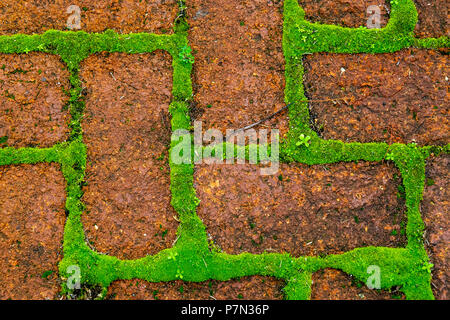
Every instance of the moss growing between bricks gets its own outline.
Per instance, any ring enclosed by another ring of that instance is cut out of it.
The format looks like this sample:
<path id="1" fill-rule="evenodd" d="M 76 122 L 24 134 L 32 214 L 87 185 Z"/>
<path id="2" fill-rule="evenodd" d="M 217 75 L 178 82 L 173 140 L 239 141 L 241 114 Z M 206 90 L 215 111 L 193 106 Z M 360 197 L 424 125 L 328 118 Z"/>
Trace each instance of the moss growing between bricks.
<path id="1" fill-rule="evenodd" d="M 304 93 L 302 55 L 316 52 L 357 53 L 377 53 L 392 52 L 411 46 L 426 48 L 449 48 L 449 39 L 445 37 L 437 39 L 415 39 L 412 33 L 418 17 L 412 0 L 396 0 L 392 2 L 392 12 L 388 25 L 381 30 L 361 28 L 353 29 L 307 22 L 296 0 L 285 0 L 283 46 L 286 62 L 286 80 L 285 99 L 287 103 L 296 102 L 289 107 L 290 131 L 280 150 L 281 161 L 305 163 L 309 165 L 332 163 L 342 161 L 394 161 L 401 171 L 406 193 L 408 245 L 404 248 L 364 247 L 342 254 L 323 257 L 293 257 L 288 254 L 266 253 L 255 255 L 247 253 L 232 255 L 210 251 L 205 227 L 195 212 L 198 202 L 193 185 L 193 164 L 178 165 L 170 162 L 172 204 L 181 221 L 174 247 L 137 260 L 123 260 L 93 252 L 86 243 L 81 218 L 84 208 L 81 198 L 86 164 L 86 153 L 80 122 L 84 109 L 81 84 L 78 75 L 79 63 L 88 56 L 102 51 L 132 53 L 148 53 L 162 48 L 173 56 L 173 100 L 169 109 L 172 119 L 172 130 L 190 130 L 189 103 L 192 98 L 191 74 L 193 61 L 184 55 L 189 47 L 187 38 L 188 26 L 183 17 L 184 2 L 172 35 L 135 34 L 121 35 L 111 31 L 99 34 L 80 32 L 49 31 L 41 35 L 0 36 L 0 53 L 25 53 L 40 51 L 59 55 L 71 73 L 70 110 L 72 116 L 71 135 L 68 141 L 47 149 L 29 148 L 16 149 L 7 147 L 0 150 L 0 165 L 47 162 L 60 162 L 67 185 L 66 209 L 68 213 L 64 237 L 64 257 L 59 267 L 61 279 L 68 279 L 67 268 L 72 265 L 80 266 L 82 285 L 94 286 L 101 285 L 104 293 L 113 280 L 138 278 L 153 282 L 180 280 L 186 281 L 225 280 L 252 275 L 273 276 L 288 281 L 284 291 L 288 299 L 309 299 L 311 291 L 311 274 L 325 268 L 340 269 L 365 282 L 368 278 L 367 268 L 372 265 L 381 267 L 381 288 L 400 286 L 408 299 L 432 299 L 428 258 L 423 243 L 423 223 L 419 210 L 425 179 L 425 159 L 432 154 L 449 151 L 448 145 L 443 147 L 428 146 L 420 148 L 414 145 L 388 145 L 384 143 L 347 143 L 323 140 L 310 128 L 308 105 Z M 311 137 L 310 146 L 298 145 L 301 135 Z M 177 145 L 178 141 L 172 141 L 171 149 Z M 64 284 L 63 291 L 69 292 Z"/>

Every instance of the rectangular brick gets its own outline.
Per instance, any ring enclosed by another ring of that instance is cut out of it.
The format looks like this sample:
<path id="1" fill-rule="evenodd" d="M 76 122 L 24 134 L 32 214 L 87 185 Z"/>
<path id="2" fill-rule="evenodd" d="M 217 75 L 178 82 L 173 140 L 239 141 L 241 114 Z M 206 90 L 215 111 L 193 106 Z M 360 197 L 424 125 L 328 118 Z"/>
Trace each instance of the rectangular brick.
<path id="1" fill-rule="evenodd" d="M 0 54 L 0 136 L 1 140 L 0 147 L 6 145 L 14 147 L 50 147 L 55 144 L 66 140 L 69 135 L 68 123 L 70 116 L 67 105 L 69 98 L 66 92 L 70 89 L 69 74 L 63 62 L 56 56 L 40 53 L 31 53 L 27 55 Z"/>
<path id="2" fill-rule="evenodd" d="M 366 13 L 370 5 L 378 6 L 381 14 L 380 19 L 380 27 L 384 27 L 389 22 L 390 5 L 389 1 L 381 0 L 299 0 L 298 2 L 305 12 L 305 18 L 310 21 L 325 24 L 332 24 L 352 28 L 356 28 L 367 25 L 367 21 L 371 14 Z"/>
<path id="3" fill-rule="evenodd" d="M 450 155 L 443 155 L 438 157 L 435 156 L 427 160 L 425 186 L 423 200 L 421 204 L 421 210 L 426 227 L 426 245 L 429 256 L 434 266 L 432 274 L 432 288 L 436 299 L 443 300 L 448 300 L 450 287 L 448 280 L 450 277 L 450 268 L 449 264 L 450 258 L 449 246 L 450 240 L 449 206 L 450 174 Z"/>
<path id="4" fill-rule="evenodd" d="M 134 55 L 105 53 L 91 56 L 82 63 L 80 74 L 85 87 L 86 99 L 85 117 L 82 126 L 87 147 L 87 184 L 83 198 L 87 208 L 83 221 L 87 237 L 96 250 L 125 259 L 136 259 L 172 246 L 177 226 L 176 214 L 171 206 L 170 181 L 168 158 L 171 130 L 168 110 L 171 100 L 172 78 L 171 56 L 166 52 L 158 51 L 151 54 Z"/>
<path id="5" fill-rule="evenodd" d="M 52 1 L 34 0 L 21 1 L 13 0 L 3 0 L 0 4 L 0 34 L 12 34 L 23 33 L 27 34 L 42 33 L 50 29 L 61 30 L 67 30 L 68 20 L 73 23 L 73 19 L 68 19 L 78 11 L 68 11 L 69 6 L 74 5 L 79 7 L 81 29 L 87 32 L 102 32 L 108 29 L 112 29 L 120 33 L 142 32 L 161 33 L 172 33 L 173 23 L 178 14 L 178 5 L 176 0 L 106 0 L 101 1 L 83 0 L 74 1 L 68 0 L 56 0 Z"/>
<path id="6" fill-rule="evenodd" d="M 60 291 L 60 281 L 58 275 L 58 264 L 62 256 L 62 247 L 65 218 L 65 181 L 58 164 L 39 164 L 33 165 L 4 166 L 0 168 L 0 300 L 13 299 L 32 299 L 40 300 L 49 299 L 56 299 Z"/>
<path id="7" fill-rule="evenodd" d="M 197 283 L 178 281 L 159 283 L 154 283 L 138 280 L 115 281 L 109 288 L 107 299 L 130 300 L 233 300 L 281 300 L 283 297 L 282 288 L 285 286 L 284 281 L 271 277 L 253 276 L 226 281 L 221 281 L 211 280 Z"/>
<path id="8" fill-rule="evenodd" d="M 405 299 L 405 296 L 395 288 L 392 290 L 382 290 L 370 289 L 363 283 L 348 275 L 341 271 L 332 269 L 324 269 L 313 274 L 311 290 L 311 300 L 382 300 Z"/>
<path id="9" fill-rule="evenodd" d="M 288 252 L 295 256 L 332 254 L 345 252 L 359 247 L 372 246 L 385 246 L 390 247 L 405 246 L 405 237 L 402 228 L 405 224 L 404 207 L 404 200 L 397 195 L 400 182 L 399 171 L 392 165 L 359 162 L 361 163 L 342 163 L 323 166 L 290 165 L 282 164 L 278 175 L 261 177 L 258 165 L 217 165 L 196 167 L 194 182 L 200 202 L 198 212 L 215 244 L 226 253 L 235 254 L 246 252 L 257 254 L 265 252 Z"/>
<path id="10" fill-rule="evenodd" d="M 449 106 L 448 99 L 448 77 L 449 69 L 446 55 L 436 51 L 411 48 L 388 54 L 336 54 L 322 53 L 305 56 L 305 91 L 309 100 L 330 100 L 326 102 L 311 102 L 310 107 L 313 126 L 325 139 L 335 139 L 347 142 L 358 142 L 417 143 L 421 145 L 447 144 L 450 140 Z"/>
<path id="11" fill-rule="evenodd" d="M 260 120 L 284 107 L 284 58 L 282 48 L 282 31 L 283 25 L 282 2 L 261 0 L 244 0 L 218 1 L 195 0 L 188 2 L 188 19 L 191 27 L 189 37 L 196 61 L 193 72 L 194 86 L 194 101 L 192 107 L 192 116 L 194 120 L 202 121 L 204 130 L 213 128 L 221 130 L 241 128 Z M 280 130 L 280 134 L 284 135 L 288 129 L 288 120 L 285 113 L 263 124 Z"/>

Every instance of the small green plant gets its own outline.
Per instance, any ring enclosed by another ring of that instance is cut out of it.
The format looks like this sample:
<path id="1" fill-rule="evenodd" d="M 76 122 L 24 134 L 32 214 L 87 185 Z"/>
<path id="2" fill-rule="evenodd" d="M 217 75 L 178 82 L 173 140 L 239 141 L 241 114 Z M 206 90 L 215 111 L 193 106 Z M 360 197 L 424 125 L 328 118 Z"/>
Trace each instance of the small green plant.
<path id="1" fill-rule="evenodd" d="M 174 260 L 175 261 L 178 254 L 177 252 L 170 252 L 168 258 L 166 259 L 170 260 Z"/>
<path id="2" fill-rule="evenodd" d="M 192 54 L 192 49 L 188 46 L 186 45 L 181 48 L 179 55 L 179 56 L 183 62 L 183 63 L 188 64 L 193 64 L 195 61 L 194 57 Z"/>
<path id="3" fill-rule="evenodd" d="M 181 270 L 177 269 L 176 278 L 182 280 L 183 278 L 183 272 Z"/>
<path id="4" fill-rule="evenodd" d="M 426 270 L 429 273 L 431 273 L 431 270 L 434 266 L 434 264 L 433 264 L 427 260 L 425 258 L 422 262 L 422 266 L 421 268 L 422 270 Z"/>
<path id="5" fill-rule="evenodd" d="M 301 140 L 297 141 L 296 146 L 301 146 L 303 145 L 307 147 L 307 149 L 310 145 L 311 136 L 310 138 L 310 136 L 306 136 L 303 134 L 301 134 L 299 138 Z"/>
<path id="6" fill-rule="evenodd" d="M 394 156 L 393 153 L 390 153 L 386 154 L 386 155 L 385 159 L 388 160 L 393 161 L 394 160 Z"/>

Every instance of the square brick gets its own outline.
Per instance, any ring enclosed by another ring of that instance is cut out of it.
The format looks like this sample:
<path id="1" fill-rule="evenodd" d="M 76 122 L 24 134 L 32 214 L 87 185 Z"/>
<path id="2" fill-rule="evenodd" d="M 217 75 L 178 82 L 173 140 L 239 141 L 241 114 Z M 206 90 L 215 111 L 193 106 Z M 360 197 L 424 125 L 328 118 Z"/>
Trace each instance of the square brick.
<path id="1" fill-rule="evenodd" d="M 13 147 L 50 147 L 55 144 L 67 140 L 69 133 L 68 123 L 70 116 L 67 105 L 69 98 L 66 93 L 70 89 L 69 74 L 63 62 L 56 56 L 40 53 L 32 53 L 27 55 L 5 54 L 0 54 L 0 136 L 2 143 L 0 147 L 7 145 Z"/>

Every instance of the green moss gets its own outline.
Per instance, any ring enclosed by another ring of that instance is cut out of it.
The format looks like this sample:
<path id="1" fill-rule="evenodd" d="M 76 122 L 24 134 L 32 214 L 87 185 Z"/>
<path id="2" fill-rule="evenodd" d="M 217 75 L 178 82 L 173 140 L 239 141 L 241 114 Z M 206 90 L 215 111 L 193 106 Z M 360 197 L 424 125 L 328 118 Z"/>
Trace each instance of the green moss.
<path id="1" fill-rule="evenodd" d="M 308 272 L 301 272 L 289 279 L 286 286 L 283 290 L 285 294 L 287 299 L 292 300 L 309 300 L 311 295 L 312 274 Z"/>

